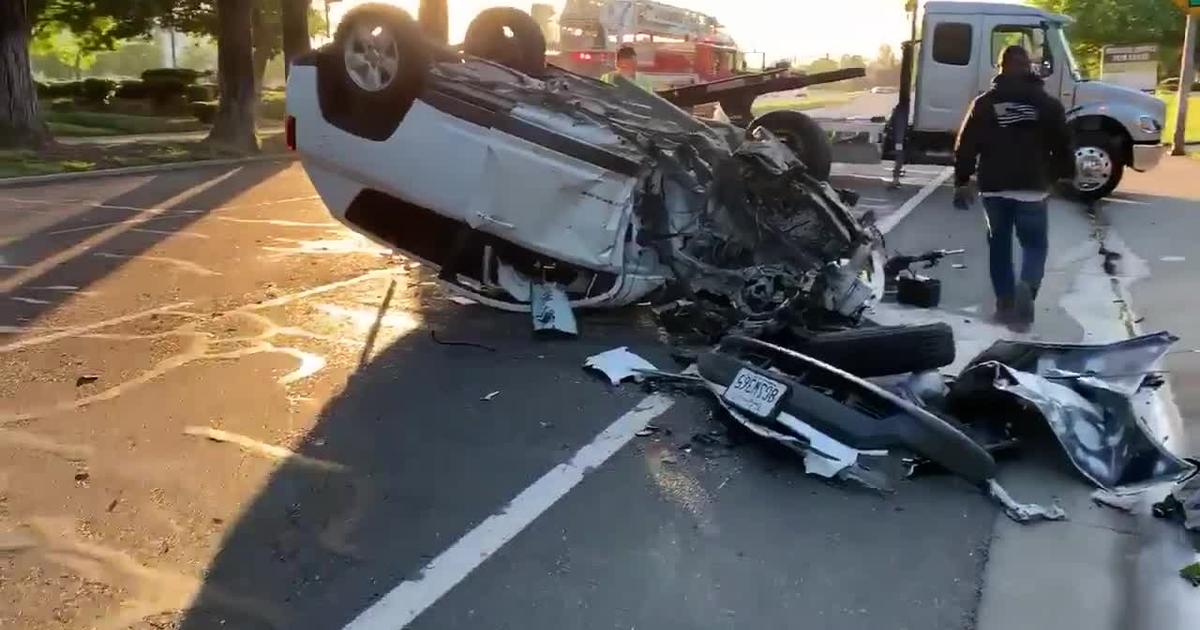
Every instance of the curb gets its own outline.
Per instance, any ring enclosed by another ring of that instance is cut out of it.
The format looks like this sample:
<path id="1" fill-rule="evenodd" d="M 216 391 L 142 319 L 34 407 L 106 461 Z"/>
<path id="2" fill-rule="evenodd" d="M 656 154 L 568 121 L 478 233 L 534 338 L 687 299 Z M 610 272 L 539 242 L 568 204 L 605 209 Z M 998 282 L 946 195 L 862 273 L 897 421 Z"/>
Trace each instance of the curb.
<path id="1" fill-rule="evenodd" d="M 296 153 L 288 153 L 234 158 L 178 162 L 76 172 L 4 178 L 0 178 L 0 188 L 19 186 L 32 186 L 88 179 L 127 175 L 148 174 L 208 167 L 233 166 L 260 162 L 293 161 L 297 159 Z"/>

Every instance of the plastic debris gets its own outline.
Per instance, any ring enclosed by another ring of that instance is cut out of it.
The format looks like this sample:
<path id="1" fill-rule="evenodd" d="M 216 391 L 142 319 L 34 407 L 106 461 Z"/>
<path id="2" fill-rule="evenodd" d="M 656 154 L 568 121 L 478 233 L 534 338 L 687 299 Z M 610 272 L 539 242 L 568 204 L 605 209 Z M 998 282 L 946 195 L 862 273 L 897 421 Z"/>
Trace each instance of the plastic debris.
<path id="1" fill-rule="evenodd" d="M 656 367 L 641 357 L 629 351 L 627 347 L 622 346 L 590 357 L 585 362 L 584 367 L 600 371 L 608 378 L 612 385 L 617 385 L 628 378 L 641 379 L 640 370 L 657 371 Z"/>
<path id="2" fill-rule="evenodd" d="M 450 301 L 456 304 L 465 306 L 476 305 L 479 303 L 474 300 L 463 296 L 454 295 L 447 298 Z"/>
<path id="3" fill-rule="evenodd" d="M 994 478 L 986 483 L 986 489 L 989 496 L 1000 503 L 1008 517 L 1016 522 L 1024 524 L 1042 520 L 1065 520 L 1067 516 L 1065 511 L 1059 506 L 1055 504 L 1048 507 L 1037 504 L 1017 502 Z"/>
<path id="4" fill-rule="evenodd" d="M 481 397 L 480 401 L 490 401 L 497 397 L 501 393 L 498 389 L 497 391 L 493 391 Z"/>
<path id="5" fill-rule="evenodd" d="M 83 375 L 78 377 L 75 383 L 77 387 L 93 383 L 99 380 L 99 376 L 91 375 Z"/>

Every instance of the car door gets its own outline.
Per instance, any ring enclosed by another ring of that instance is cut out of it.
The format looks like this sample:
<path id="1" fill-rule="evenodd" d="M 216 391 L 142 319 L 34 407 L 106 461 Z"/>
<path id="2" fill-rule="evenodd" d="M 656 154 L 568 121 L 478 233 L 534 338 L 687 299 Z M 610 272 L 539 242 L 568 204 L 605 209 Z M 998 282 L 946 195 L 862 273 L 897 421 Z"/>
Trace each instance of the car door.
<path id="1" fill-rule="evenodd" d="M 926 14 L 922 35 L 921 56 L 917 78 L 916 107 L 913 129 L 924 132 L 956 132 L 971 101 L 975 97 L 979 71 L 979 43 L 982 20 L 980 15 L 947 13 L 943 14 Z"/>
<path id="2" fill-rule="evenodd" d="M 998 65 L 1000 56 L 1006 46 L 1015 45 L 1023 46 L 1029 53 L 1033 67 L 1044 80 L 1046 93 L 1060 99 L 1064 73 L 1063 68 L 1065 64 L 1054 58 L 1049 45 L 1047 26 L 1040 17 L 1032 16 L 1018 16 L 988 15 L 983 22 L 985 36 L 979 40 L 979 56 L 988 62 L 979 64 L 978 93 L 986 92 L 999 69 Z"/>

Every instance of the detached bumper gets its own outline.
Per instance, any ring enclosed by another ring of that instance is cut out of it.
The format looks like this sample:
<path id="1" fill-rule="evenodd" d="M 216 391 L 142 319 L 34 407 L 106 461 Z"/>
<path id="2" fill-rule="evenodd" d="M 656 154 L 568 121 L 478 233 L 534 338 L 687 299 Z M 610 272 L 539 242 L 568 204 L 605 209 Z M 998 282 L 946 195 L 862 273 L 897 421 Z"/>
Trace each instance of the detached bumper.
<path id="1" fill-rule="evenodd" d="M 1167 149 L 1167 145 L 1157 144 L 1134 144 L 1132 148 L 1132 162 L 1131 167 L 1136 171 L 1142 172 L 1150 170 L 1156 167 L 1166 153 Z"/>

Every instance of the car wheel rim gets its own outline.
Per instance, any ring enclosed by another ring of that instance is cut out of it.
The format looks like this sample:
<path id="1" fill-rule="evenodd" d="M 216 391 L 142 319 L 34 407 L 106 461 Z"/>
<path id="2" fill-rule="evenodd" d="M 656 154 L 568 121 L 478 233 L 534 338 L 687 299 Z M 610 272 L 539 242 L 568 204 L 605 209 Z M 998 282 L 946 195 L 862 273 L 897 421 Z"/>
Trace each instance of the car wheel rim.
<path id="1" fill-rule="evenodd" d="M 344 45 L 344 56 L 346 72 L 357 87 L 369 92 L 379 92 L 389 87 L 396 78 L 399 66 L 399 49 L 398 44 L 390 29 L 380 24 L 371 22 L 362 22 L 354 28 Z"/>
<path id="2" fill-rule="evenodd" d="M 1075 150 L 1076 174 L 1075 185 L 1078 190 L 1085 192 L 1090 192 L 1101 188 L 1109 182 L 1113 173 L 1113 165 L 1111 157 L 1106 150 L 1098 147 L 1081 147 Z"/>

